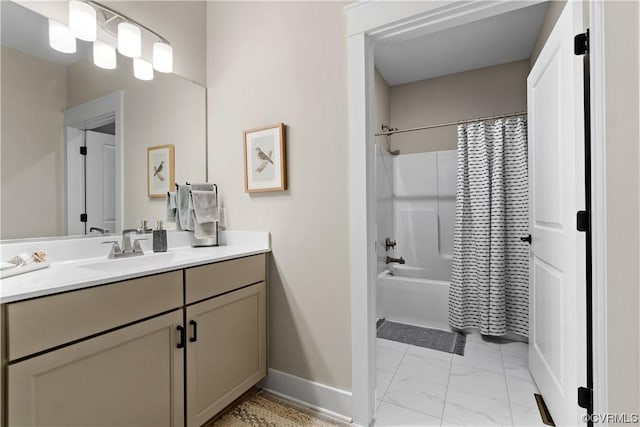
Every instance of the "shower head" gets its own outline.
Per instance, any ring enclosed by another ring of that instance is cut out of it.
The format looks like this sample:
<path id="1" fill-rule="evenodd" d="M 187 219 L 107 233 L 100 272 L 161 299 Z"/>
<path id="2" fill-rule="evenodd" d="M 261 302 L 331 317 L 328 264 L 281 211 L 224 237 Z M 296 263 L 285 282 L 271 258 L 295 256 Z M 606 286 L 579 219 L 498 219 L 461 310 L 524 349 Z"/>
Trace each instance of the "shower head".
<path id="1" fill-rule="evenodd" d="M 398 130 L 398 128 L 392 128 L 384 124 L 382 124 L 381 127 L 382 130 L 388 132 L 393 132 Z"/>

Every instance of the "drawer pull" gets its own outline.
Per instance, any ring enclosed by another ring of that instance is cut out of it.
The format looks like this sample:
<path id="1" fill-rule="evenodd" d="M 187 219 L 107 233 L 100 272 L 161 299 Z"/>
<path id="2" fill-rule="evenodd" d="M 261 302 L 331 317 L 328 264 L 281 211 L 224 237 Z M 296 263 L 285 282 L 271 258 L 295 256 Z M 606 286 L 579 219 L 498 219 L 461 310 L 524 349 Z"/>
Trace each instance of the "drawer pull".
<path id="1" fill-rule="evenodd" d="M 197 322 L 194 320 L 190 320 L 189 324 L 192 326 L 193 333 L 189 340 L 191 342 L 196 342 L 197 340 Z"/>
<path id="2" fill-rule="evenodd" d="M 176 328 L 179 334 L 179 339 L 177 344 L 177 348 L 179 349 L 184 348 L 185 335 L 185 331 L 183 326 L 179 325 Z"/>

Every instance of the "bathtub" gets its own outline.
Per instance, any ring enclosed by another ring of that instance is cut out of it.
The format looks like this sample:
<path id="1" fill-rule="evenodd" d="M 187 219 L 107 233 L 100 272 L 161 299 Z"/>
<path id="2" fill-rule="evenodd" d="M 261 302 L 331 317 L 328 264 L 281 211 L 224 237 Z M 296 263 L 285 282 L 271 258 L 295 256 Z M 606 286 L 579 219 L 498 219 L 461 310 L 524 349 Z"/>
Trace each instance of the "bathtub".
<path id="1" fill-rule="evenodd" d="M 422 268 L 396 264 L 391 264 L 389 268 L 379 274 L 377 281 L 377 317 L 398 322 L 439 329 L 450 330 L 448 322 L 448 303 L 449 281 L 440 279 L 446 279 L 451 273 L 431 271 Z"/>

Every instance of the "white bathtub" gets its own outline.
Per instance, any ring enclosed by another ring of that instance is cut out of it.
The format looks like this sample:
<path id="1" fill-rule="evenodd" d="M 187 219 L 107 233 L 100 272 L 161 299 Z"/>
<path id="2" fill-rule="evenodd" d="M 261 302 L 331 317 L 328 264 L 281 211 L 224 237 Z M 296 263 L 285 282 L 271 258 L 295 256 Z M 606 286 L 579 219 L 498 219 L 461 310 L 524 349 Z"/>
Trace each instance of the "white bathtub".
<path id="1" fill-rule="evenodd" d="M 450 330 L 448 322 L 448 303 L 449 281 L 432 279 L 427 277 L 441 278 L 445 276 L 420 268 L 394 264 L 388 269 L 378 275 L 377 286 L 377 317 L 404 323 L 440 329 Z"/>

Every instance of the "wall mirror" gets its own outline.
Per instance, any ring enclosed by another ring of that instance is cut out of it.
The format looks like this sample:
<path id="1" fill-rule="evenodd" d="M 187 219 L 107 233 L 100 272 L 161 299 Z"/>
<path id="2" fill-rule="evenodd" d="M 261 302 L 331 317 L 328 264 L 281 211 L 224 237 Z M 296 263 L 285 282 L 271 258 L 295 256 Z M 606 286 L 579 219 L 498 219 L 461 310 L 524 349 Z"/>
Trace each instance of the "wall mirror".
<path id="1" fill-rule="evenodd" d="M 175 74 L 154 73 L 154 80 L 144 81 L 134 77 L 132 60 L 117 53 L 117 69 L 109 70 L 96 67 L 93 62 L 92 43 L 78 40 L 76 54 L 59 53 L 49 46 L 49 19 L 13 1 L 1 1 L 1 141 L 0 145 L 1 185 L 0 240 L 11 239 L 96 234 L 91 228 L 102 228 L 118 234 L 124 228 L 134 228 L 140 220 L 148 220 L 150 225 L 166 216 L 166 201 L 161 198 L 149 198 L 147 190 L 147 147 L 172 144 L 175 150 L 175 181 L 204 182 L 206 177 L 206 88 Z"/>

